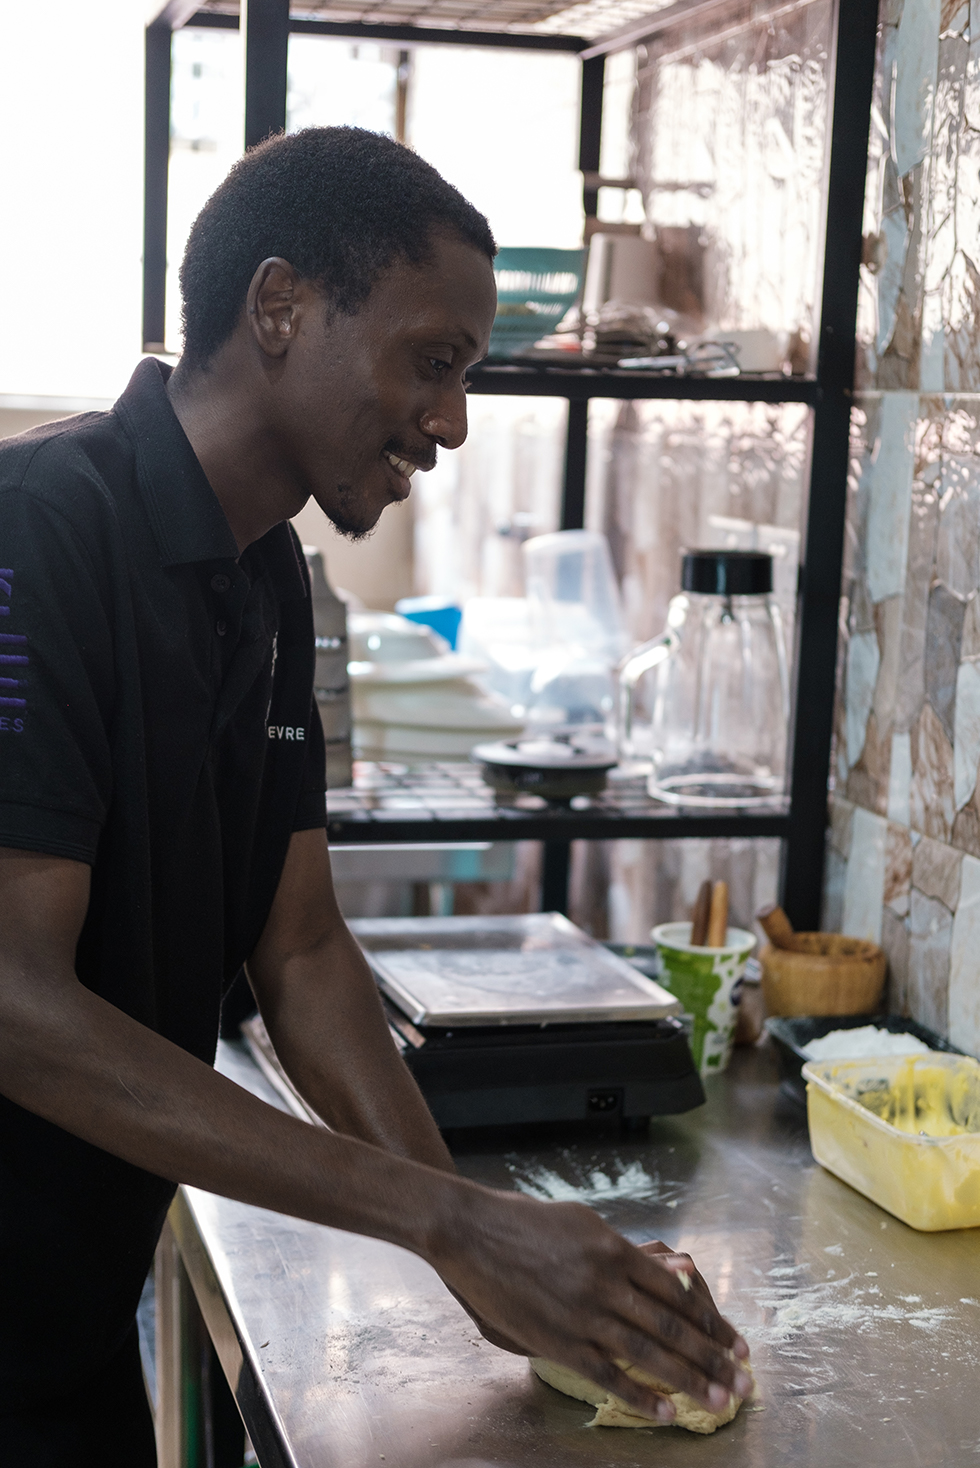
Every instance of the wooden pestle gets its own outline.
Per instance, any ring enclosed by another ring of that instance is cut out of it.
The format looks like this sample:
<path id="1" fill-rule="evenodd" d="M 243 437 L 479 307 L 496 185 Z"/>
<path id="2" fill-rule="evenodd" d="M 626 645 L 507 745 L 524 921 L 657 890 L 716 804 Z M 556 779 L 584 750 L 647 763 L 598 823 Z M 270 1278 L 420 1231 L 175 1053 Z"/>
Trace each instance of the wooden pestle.
<path id="1" fill-rule="evenodd" d="M 725 881 L 716 881 L 712 889 L 708 930 L 705 946 L 711 948 L 720 948 L 725 946 L 728 926 L 728 887 Z"/>
<path id="2" fill-rule="evenodd" d="M 805 946 L 800 940 L 783 909 L 777 904 L 760 909 L 756 915 L 757 920 L 774 948 L 797 952 L 806 951 Z"/>
<path id="3" fill-rule="evenodd" d="M 692 918 L 690 940 L 692 946 L 704 946 L 706 942 L 710 912 L 712 890 L 711 881 L 705 880 L 700 886 L 697 898 L 692 911 Z"/>

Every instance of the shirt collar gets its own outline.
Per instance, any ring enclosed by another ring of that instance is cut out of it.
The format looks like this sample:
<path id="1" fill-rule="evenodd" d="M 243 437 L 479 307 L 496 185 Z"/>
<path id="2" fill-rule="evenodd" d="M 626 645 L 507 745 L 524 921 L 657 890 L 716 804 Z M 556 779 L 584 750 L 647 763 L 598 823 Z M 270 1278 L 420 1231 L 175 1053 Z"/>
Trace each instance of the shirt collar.
<path id="1" fill-rule="evenodd" d="M 125 391 L 113 406 L 136 450 L 139 487 L 164 567 L 223 559 L 238 560 L 239 548 L 220 504 L 173 409 L 165 387 L 173 368 L 149 356 L 138 364 Z M 291 527 L 285 522 L 272 528 L 257 544 L 262 546 L 271 577 L 280 596 L 304 598 L 308 593 L 306 576 Z"/>
<path id="2" fill-rule="evenodd" d="M 136 449 L 139 485 L 164 566 L 238 557 L 238 547 L 226 517 L 175 414 L 165 389 L 172 368 L 152 357 L 141 360 L 115 409 Z"/>

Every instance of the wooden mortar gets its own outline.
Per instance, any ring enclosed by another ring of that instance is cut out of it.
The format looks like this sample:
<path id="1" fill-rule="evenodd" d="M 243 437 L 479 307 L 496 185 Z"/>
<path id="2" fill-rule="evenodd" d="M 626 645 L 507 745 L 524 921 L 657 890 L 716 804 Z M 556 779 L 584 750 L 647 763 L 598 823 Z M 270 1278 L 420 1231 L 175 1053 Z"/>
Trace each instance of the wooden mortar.
<path id="1" fill-rule="evenodd" d="M 796 934 L 798 952 L 766 945 L 761 951 L 762 987 L 767 1013 L 771 1016 L 818 1016 L 874 1013 L 878 1009 L 885 981 L 886 959 L 880 947 L 872 942 L 836 934 L 814 932 Z"/>

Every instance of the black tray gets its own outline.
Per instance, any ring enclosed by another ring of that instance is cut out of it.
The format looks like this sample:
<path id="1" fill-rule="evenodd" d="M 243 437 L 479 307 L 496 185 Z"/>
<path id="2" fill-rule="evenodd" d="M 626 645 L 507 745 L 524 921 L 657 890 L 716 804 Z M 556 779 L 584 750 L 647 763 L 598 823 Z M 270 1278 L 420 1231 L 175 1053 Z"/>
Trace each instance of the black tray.
<path id="1" fill-rule="evenodd" d="M 964 1053 L 935 1032 L 907 1017 L 881 1014 L 810 1017 L 770 1017 L 765 1020 L 765 1028 L 774 1043 L 781 1072 L 783 1093 L 802 1104 L 806 1105 L 806 1086 L 801 1074 L 802 1068 L 807 1061 L 802 1048 L 812 1041 L 836 1030 L 873 1025 L 894 1034 L 909 1034 L 921 1040 L 933 1050 L 956 1054 Z"/>

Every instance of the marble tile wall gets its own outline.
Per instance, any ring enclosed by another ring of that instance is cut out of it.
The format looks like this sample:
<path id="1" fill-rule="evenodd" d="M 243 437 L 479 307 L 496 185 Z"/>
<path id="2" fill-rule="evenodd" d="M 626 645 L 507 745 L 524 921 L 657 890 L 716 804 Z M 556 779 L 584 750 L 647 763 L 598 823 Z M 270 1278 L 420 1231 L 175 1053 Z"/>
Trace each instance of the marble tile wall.
<path id="1" fill-rule="evenodd" d="M 858 337 L 857 395 L 852 424 L 852 465 L 843 586 L 830 841 L 823 925 L 880 941 L 889 956 L 889 1006 L 937 1030 L 970 1053 L 980 1054 L 980 397 L 980 7 L 953 0 L 884 0 L 870 147 Z"/>
<path id="2" fill-rule="evenodd" d="M 980 390 L 980 363 L 977 304 L 980 287 L 980 135 L 976 125 L 980 78 L 980 13 L 975 0 L 882 0 L 880 46 L 871 134 L 865 228 L 866 244 L 859 321 L 858 385 L 887 389 L 968 392 Z"/>
<path id="3" fill-rule="evenodd" d="M 882 942 L 890 957 L 890 1004 L 977 1053 L 980 1048 L 980 910 L 974 911 L 972 893 L 980 890 L 980 423 L 980 396 L 927 395 L 898 390 L 860 394 L 853 419 L 853 462 L 841 620 L 842 629 L 835 742 L 833 811 L 824 925 Z"/>

